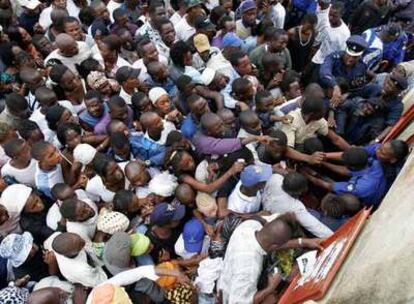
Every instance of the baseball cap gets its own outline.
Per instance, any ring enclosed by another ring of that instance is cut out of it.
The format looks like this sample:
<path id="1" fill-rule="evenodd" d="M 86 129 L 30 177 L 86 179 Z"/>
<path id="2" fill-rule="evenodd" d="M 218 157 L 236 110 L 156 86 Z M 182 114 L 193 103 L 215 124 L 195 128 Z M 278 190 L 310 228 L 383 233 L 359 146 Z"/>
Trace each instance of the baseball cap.
<path id="1" fill-rule="evenodd" d="M 256 4 L 255 1 L 251 0 L 247 0 L 242 2 L 239 8 L 240 13 L 243 14 L 248 11 L 256 8 Z"/>
<path id="2" fill-rule="evenodd" d="M 210 50 L 210 44 L 208 38 L 205 34 L 196 34 L 193 39 L 194 45 L 198 53 L 202 53 Z"/>
<path id="3" fill-rule="evenodd" d="M 365 50 L 368 46 L 367 42 L 365 40 L 362 36 L 358 35 L 352 35 L 346 42 L 347 46 L 346 50 L 347 54 L 354 57 L 358 57 L 362 55 Z"/>
<path id="4" fill-rule="evenodd" d="M 229 46 L 236 47 L 241 47 L 243 43 L 242 39 L 232 32 L 229 32 L 224 35 L 222 42 L 222 47 L 224 48 Z"/>
<path id="5" fill-rule="evenodd" d="M 166 203 L 161 203 L 157 205 L 156 205 L 150 217 L 150 219 L 151 223 L 155 225 L 162 226 L 168 224 L 173 221 L 178 221 L 182 219 L 185 215 L 185 206 L 180 204 L 174 205 Z"/>
<path id="6" fill-rule="evenodd" d="M 141 70 L 139 69 L 135 69 L 131 67 L 127 66 L 121 66 L 117 71 L 115 77 L 118 82 L 121 83 L 125 82 L 127 79 L 132 78 L 138 78 L 140 74 Z"/>
<path id="7" fill-rule="evenodd" d="M 406 90 L 408 86 L 408 83 L 406 78 L 398 74 L 394 73 L 390 73 L 390 78 L 394 84 L 396 86 L 400 89 L 402 90 Z"/>
<path id="8" fill-rule="evenodd" d="M 206 29 L 204 30 L 211 29 L 215 29 L 215 25 L 211 22 L 209 18 L 204 16 L 197 16 L 194 23 L 196 29 Z"/>
<path id="9" fill-rule="evenodd" d="M 240 176 L 241 184 L 247 187 L 250 187 L 259 183 L 267 181 L 272 175 L 272 167 L 269 165 L 250 165 L 245 168 L 242 172 Z"/>
<path id="10" fill-rule="evenodd" d="M 184 247 L 187 252 L 192 253 L 197 253 L 201 252 L 203 244 L 205 232 L 204 228 L 201 222 L 197 219 L 191 219 L 191 220 L 187 222 L 184 226 L 183 233 Z"/>

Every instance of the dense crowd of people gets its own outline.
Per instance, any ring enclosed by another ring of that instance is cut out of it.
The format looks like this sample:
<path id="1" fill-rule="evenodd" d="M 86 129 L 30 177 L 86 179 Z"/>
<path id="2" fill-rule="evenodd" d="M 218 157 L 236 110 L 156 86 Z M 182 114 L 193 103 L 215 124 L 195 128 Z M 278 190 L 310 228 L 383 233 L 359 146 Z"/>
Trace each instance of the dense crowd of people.
<path id="1" fill-rule="evenodd" d="M 414 1 L 406 0 L 191 0 L 0 0 L 0 242 L 0 304 L 56 304 L 61 303 L 116 304 L 139 303 L 208 304 L 275 303 L 299 270 L 295 259 L 308 250 L 321 250 L 321 241 L 329 237 L 354 215 L 366 207 L 375 212 L 401 169 L 409 152 L 407 143 L 400 140 L 388 140 L 387 136 L 402 116 L 406 94 L 414 87 Z"/>

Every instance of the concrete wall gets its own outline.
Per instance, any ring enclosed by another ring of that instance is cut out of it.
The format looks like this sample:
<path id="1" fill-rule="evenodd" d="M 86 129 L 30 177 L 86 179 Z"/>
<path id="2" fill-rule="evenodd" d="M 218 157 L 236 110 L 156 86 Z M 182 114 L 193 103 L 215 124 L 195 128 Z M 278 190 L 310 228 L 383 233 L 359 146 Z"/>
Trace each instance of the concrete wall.
<path id="1" fill-rule="evenodd" d="M 370 303 L 381 304 L 414 303 L 414 153 L 411 153 L 403 169 L 382 203 L 381 207 L 374 214 L 367 223 L 337 275 L 323 300 L 318 301 L 318 303 L 338 303 L 357 304 Z"/>

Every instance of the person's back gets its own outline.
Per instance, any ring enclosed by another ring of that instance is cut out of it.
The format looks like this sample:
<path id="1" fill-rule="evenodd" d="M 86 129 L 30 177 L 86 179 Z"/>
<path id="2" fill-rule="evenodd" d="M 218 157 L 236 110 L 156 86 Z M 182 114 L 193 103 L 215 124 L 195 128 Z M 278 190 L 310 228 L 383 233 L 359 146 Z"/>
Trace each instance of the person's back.
<path id="1" fill-rule="evenodd" d="M 252 303 L 253 299 L 248 297 L 256 292 L 256 286 L 261 272 L 263 260 L 266 253 L 260 245 L 255 237 L 255 233 L 262 229 L 262 225 L 259 221 L 253 220 L 247 220 L 238 226 L 231 236 L 227 246 L 222 274 L 218 283 L 218 289 L 223 290 L 223 303 Z M 244 282 L 244 288 L 238 289 L 240 282 Z"/>

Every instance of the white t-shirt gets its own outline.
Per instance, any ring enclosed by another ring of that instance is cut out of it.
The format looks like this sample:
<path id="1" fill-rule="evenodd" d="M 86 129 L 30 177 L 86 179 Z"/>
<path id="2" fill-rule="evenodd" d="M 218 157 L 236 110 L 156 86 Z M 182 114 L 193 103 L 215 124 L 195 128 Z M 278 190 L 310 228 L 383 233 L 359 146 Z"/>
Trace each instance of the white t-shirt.
<path id="1" fill-rule="evenodd" d="M 138 78 L 142 81 L 148 80 L 150 77 L 150 76 L 147 71 L 147 69 L 144 63 L 142 58 L 133 63 L 132 67 L 135 69 L 141 69 L 140 74 Z M 159 53 L 158 57 L 158 61 L 168 66 L 168 60 L 163 54 Z"/>
<path id="2" fill-rule="evenodd" d="M 35 186 L 36 162 L 37 164 L 36 160 L 32 159 L 31 160 L 29 164 L 26 168 L 20 169 L 16 168 L 11 165 L 9 160 L 1 169 L 1 173 L 2 177 L 7 176 L 13 177 L 17 182 L 28 185 L 33 186 Z"/>
<path id="3" fill-rule="evenodd" d="M 197 32 L 196 31 L 195 28 L 188 24 L 186 17 L 186 15 L 181 18 L 181 19 L 175 26 L 175 28 L 177 40 L 181 40 L 185 42 L 193 35 Z"/>
<path id="4" fill-rule="evenodd" d="M 115 193 L 107 189 L 104 185 L 102 180 L 100 176 L 96 175 L 96 176 L 89 180 L 85 189 L 87 193 L 93 196 L 94 196 L 94 201 L 99 201 L 99 199 L 107 203 L 111 203 L 112 202 L 115 195 Z"/>
<path id="5" fill-rule="evenodd" d="M 119 3 L 112 0 L 110 0 L 107 5 L 108 13 L 109 11 L 110 19 L 111 23 L 114 23 L 113 13 L 116 9 L 121 7 L 122 5 L 122 3 Z"/>
<path id="6" fill-rule="evenodd" d="M 242 184 L 240 180 L 230 195 L 228 199 L 228 209 L 238 213 L 255 213 L 259 211 L 261 206 L 261 193 L 262 192 L 258 191 L 255 197 L 249 197 L 240 192 L 240 188 Z"/>
<path id="7" fill-rule="evenodd" d="M 39 23 L 42 27 L 44 30 L 48 30 L 52 23 L 51 16 L 53 9 L 52 5 L 49 6 L 40 13 L 39 19 Z M 66 9 L 70 17 L 71 16 L 77 18 L 80 10 L 73 2 L 72 0 L 68 0 L 67 2 Z"/>
<path id="8" fill-rule="evenodd" d="M 338 27 L 334 28 L 330 26 L 329 19 L 329 7 L 328 9 L 322 10 L 317 13 L 318 19 L 318 26 L 320 29 L 317 39 L 321 43 L 318 50 L 312 59 L 312 62 L 316 64 L 322 64 L 327 56 L 334 52 L 344 50 L 346 49 L 346 42 L 350 35 L 350 31 L 347 25 L 342 21 L 342 24 Z"/>
<path id="9" fill-rule="evenodd" d="M 78 76 L 78 72 L 76 68 L 77 63 L 78 65 L 82 63 L 83 61 L 91 56 L 91 50 L 89 46 L 84 42 L 80 41 L 77 41 L 78 47 L 79 50 L 77 55 L 70 57 L 66 57 L 61 55 L 59 50 L 57 49 L 52 52 L 48 55 L 44 61 L 45 63 L 49 60 L 52 59 L 58 59 L 65 65 L 74 73 Z"/>
<path id="10" fill-rule="evenodd" d="M 285 28 L 284 27 L 285 20 L 286 14 L 286 10 L 284 6 L 279 2 L 277 4 L 273 6 L 272 19 L 273 22 L 276 28 L 281 29 Z"/>

